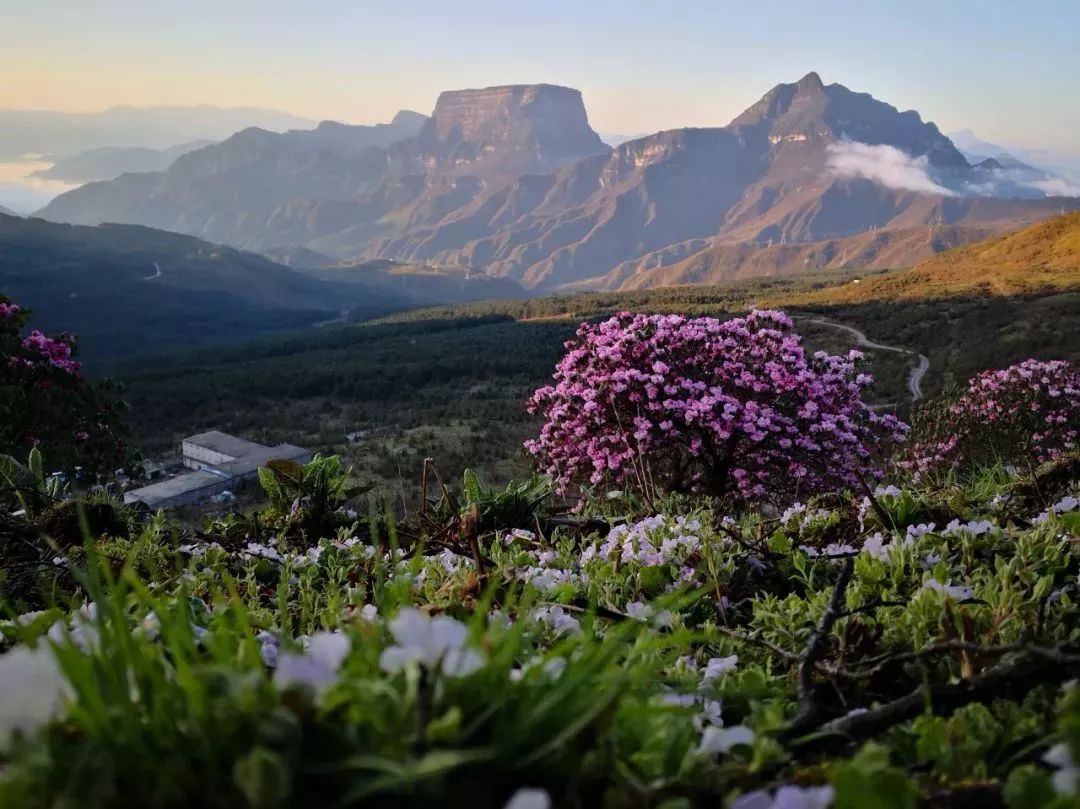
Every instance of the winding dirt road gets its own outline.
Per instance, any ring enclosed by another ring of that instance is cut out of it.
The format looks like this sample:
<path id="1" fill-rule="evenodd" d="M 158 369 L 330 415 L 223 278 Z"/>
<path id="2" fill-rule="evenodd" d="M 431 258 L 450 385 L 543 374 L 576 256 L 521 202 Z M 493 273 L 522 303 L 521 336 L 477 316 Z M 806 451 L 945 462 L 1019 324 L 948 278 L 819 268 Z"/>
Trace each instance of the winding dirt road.
<path id="1" fill-rule="evenodd" d="M 871 341 L 864 333 L 853 327 L 820 318 L 808 318 L 807 322 L 825 326 L 845 331 L 854 337 L 857 345 L 868 348 L 895 352 L 917 357 L 917 365 L 910 371 L 907 381 L 907 387 L 913 402 L 921 400 L 924 396 L 921 385 L 924 378 L 930 367 L 929 359 L 923 354 L 902 347 L 885 345 Z"/>

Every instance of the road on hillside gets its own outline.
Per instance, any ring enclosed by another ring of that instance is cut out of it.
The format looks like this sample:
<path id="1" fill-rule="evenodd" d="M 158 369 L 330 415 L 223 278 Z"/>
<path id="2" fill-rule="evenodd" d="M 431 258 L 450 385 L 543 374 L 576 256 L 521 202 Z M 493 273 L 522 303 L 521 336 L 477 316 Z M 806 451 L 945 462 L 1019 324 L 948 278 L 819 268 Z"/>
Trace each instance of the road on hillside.
<path id="1" fill-rule="evenodd" d="M 858 346 L 910 355 L 917 357 L 917 365 L 910 372 L 907 381 L 907 387 L 913 402 L 921 400 L 924 396 L 921 385 L 924 378 L 930 367 L 929 359 L 925 355 L 903 347 L 885 345 L 872 341 L 862 332 L 851 326 L 819 318 L 810 318 L 809 322 L 845 331 L 854 337 Z"/>

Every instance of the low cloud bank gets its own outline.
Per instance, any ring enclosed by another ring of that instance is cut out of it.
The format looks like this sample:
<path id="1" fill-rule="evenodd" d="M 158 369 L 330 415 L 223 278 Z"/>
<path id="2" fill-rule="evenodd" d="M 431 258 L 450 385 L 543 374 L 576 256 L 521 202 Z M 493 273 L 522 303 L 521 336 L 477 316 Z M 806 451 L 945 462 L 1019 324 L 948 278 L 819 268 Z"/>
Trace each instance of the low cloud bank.
<path id="1" fill-rule="evenodd" d="M 867 179 L 892 189 L 945 196 L 1016 198 L 1049 197 L 1080 197 L 1080 185 L 1067 179 L 1055 176 L 1034 168 L 1012 168 L 948 174 L 954 182 L 951 189 L 933 176 L 928 158 L 924 156 L 912 156 L 893 146 L 882 144 L 874 145 L 850 141 L 829 145 L 827 167 L 836 176 Z"/>
<path id="2" fill-rule="evenodd" d="M 928 172 L 929 161 L 925 156 L 914 157 L 893 146 L 881 144 L 873 145 L 848 141 L 830 145 L 828 149 L 828 168 L 837 175 L 867 179 L 893 189 L 948 196 L 955 196 L 955 192 L 936 182 Z"/>

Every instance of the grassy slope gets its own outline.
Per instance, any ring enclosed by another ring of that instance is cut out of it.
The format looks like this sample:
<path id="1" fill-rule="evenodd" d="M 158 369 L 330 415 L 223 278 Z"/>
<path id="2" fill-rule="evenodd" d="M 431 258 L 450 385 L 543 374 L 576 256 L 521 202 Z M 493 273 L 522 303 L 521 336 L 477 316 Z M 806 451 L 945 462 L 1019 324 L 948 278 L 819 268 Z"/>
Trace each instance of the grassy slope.
<path id="1" fill-rule="evenodd" d="M 906 300 L 989 295 L 999 296 L 1045 294 L 1080 286 L 1080 214 L 1074 213 L 1048 220 L 1004 236 L 953 249 L 919 264 L 907 272 L 848 284 L 838 289 L 822 290 L 785 297 L 782 301 L 788 304 L 833 304 L 862 303 L 875 300 Z"/>

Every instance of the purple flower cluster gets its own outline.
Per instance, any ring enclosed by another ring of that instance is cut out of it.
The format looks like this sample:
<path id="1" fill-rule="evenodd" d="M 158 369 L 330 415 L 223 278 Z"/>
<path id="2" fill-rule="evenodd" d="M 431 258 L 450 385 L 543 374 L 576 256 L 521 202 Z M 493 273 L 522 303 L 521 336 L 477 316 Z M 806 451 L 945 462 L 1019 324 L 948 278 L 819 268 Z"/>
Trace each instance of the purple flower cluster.
<path id="1" fill-rule="evenodd" d="M 540 438 L 525 445 L 565 493 L 574 483 L 632 485 L 735 495 L 749 499 L 818 492 L 854 484 L 860 475 L 877 475 L 875 456 L 883 439 L 903 440 L 907 427 L 891 415 L 875 413 L 864 407 L 860 396 L 873 379 L 859 370 L 860 352 L 837 357 L 821 352 L 808 357 L 789 317 L 777 311 L 754 311 L 746 317 L 729 320 L 621 313 L 599 324 L 583 324 L 556 369 L 554 383 L 535 392 L 528 410 L 544 415 Z"/>
<path id="2" fill-rule="evenodd" d="M 0 302 L 0 320 L 8 319 L 13 317 L 21 310 L 19 306 L 13 303 L 8 303 Z"/>
<path id="3" fill-rule="evenodd" d="M 901 465 L 913 471 L 922 472 L 942 468 L 954 468 L 971 459 L 972 455 L 987 451 L 1004 458 L 1044 463 L 1076 448 L 1080 432 L 1080 372 L 1070 362 L 1029 359 L 1004 369 L 987 371 L 971 379 L 966 389 L 948 408 L 944 418 L 929 435 L 915 444 Z"/>
<path id="4" fill-rule="evenodd" d="M 50 338 L 38 330 L 34 330 L 22 342 L 22 348 L 40 354 L 52 366 L 68 373 L 74 374 L 80 369 L 81 364 L 72 358 L 72 344 L 62 339 Z"/>

